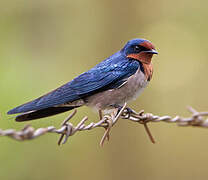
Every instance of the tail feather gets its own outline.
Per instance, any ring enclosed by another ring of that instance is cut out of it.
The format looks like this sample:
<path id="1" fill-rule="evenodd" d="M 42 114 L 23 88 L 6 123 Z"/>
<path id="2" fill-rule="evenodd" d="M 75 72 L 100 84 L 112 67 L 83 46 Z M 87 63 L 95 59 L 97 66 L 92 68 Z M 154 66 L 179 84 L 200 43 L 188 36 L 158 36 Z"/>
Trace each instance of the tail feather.
<path id="1" fill-rule="evenodd" d="M 80 106 L 71 106 L 69 107 L 51 107 L 35 111 L 24 113 L 17 116 L 16 116 L 15 120 L 19 122 L 33 120 L 42 118 L 55 115 L 61 113 L 71 110 Z"/>

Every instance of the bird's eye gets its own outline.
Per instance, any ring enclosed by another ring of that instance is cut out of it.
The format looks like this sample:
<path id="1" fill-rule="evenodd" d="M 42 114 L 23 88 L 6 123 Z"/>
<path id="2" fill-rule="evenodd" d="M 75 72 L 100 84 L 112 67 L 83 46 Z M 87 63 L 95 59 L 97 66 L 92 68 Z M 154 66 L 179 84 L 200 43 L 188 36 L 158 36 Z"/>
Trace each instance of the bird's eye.
<path id="1" fill-rule="evenodd" d="M 140 53 L 138 52 L 147 51 L 149 50 L 145 47 L 139 45 L 135 45 L 134 48 L 135 52 Z"/>
<path id="2" fill-rule="evenodd" d="M 140 51 L 140 46 L 136 45 L 137 46 L 134 46 L 135 51 Z"/>

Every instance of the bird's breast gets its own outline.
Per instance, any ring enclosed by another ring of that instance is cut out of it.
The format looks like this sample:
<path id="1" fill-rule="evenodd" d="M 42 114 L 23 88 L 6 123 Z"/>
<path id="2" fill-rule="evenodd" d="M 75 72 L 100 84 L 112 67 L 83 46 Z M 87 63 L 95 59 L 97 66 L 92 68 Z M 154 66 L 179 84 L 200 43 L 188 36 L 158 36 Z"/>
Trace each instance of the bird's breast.
<path id="1" fill-rule="evenodd" d="M 87 98 L 87 105 L 90 106 L 94 107 L 96 109 L 105 109 L 110 107 L 114 105 L 122 105 L 126 102 L 136 99 L 138 96 L 143 90 L 147 85 L 148 83 L 147 79 L 144 73 L 139 69 L 136 73 L 128 78 L 120 87 L 113 89 L 108 90 L 103 92 L 98 93 Z"/>
<path id="2" fill-rule="evenodd" d="M 140 70 L 138 70 L 135 74 L 128 78 L 126 85 L 127 86 L 125 86 L 120 90 L 125 92 L 127 97 L 126 96 L 126 101 L 133 100 L 135 100 L 144 89 L 147 86 L 148 82 L 146 77 L 144 73 Z"/>

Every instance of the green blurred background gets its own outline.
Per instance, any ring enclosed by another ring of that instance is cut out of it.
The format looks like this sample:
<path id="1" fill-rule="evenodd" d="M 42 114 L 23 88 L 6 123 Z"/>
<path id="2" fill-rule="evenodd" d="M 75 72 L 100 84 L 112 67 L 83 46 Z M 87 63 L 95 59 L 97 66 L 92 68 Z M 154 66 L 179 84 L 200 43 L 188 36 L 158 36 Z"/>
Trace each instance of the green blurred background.
<path id="1" fill-rule="evenodd" d="M 76 76 L 92 67 L 121 48 L 130 39 L 139 37 L 151 40 L 160 54 L 153 57 L 154 71 L 154 76 L 149 86 L 138 100 L 129 105 L 136 110 L 146 109 L 145 111 L 160 115 L 180 115 L 185 116 L 189 115 L 185 108 L 190 105 L 201 111 L 208 110 L 207 96 L 208 86 L 207 82 L 208 48 L 207 44 L 208 40 L 208 13 L 207 9 L 208 1 L 204 0 L 195 1 L 185 0 L 159 0 L 155 1 L 147 0 L 114 1 L 78 0 L 74 1 L 66 0 L 35 0 L 31 1 L 21 0 L 8 1 L 0 0 L 0 85 L 1 89 L 0 98 L 0 109 L 1 113 L 0 128 L 5 129 L 9 128 L 20 129 L 26 124 L 10 120 L 6 113 L 9 109 L 39 96 L 67 82 Z M 13 179 L 29 180 L 49 179 L 53 180 L 58 179 L 122 180 L 131 179 L 157 180 L 166 179 L 207 179 L 208 149 L 208 130 L 199 128 L 179 127 L 173 124 L 159 123 L 151 124 L 150 127 L 157 141 L 155 145 L 151 144 L 141 125 L 122 120 L 112 129 L 110 142 L 105 144 L 103 149 L 98 145 L 104 129 L 96 129 L 92 131 L 79 133 L 72 137 L 65 146 L 58 147 L 56 143 L 59 136 L 51 134 L 41 137 L 32 141 L 18 142 L 5 137 L 0 138 L 0 179 L 8 180 Z M 68 113 L 57 116 L 30 122 L 35 128 L 53 125 L 58 127 Z M 83 116 L 88 115 L 92 121 L 97 121 L 99 117 L 86 107 L 79 109 L 77 117 L 73 119 L 72 123 L 76 124 Z"/>

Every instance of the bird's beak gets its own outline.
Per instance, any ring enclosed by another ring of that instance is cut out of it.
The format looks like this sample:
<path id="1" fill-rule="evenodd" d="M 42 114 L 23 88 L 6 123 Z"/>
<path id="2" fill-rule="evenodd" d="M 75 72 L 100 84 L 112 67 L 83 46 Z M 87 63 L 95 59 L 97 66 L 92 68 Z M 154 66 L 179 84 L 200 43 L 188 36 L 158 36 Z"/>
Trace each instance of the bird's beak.
<path id="1" fill-rule="evenodd" d="M 150 49 L 152 50 L 145 51 L 143 52 L 154 54 L 158 54 L 158 52 L 154 49 Z"/>

